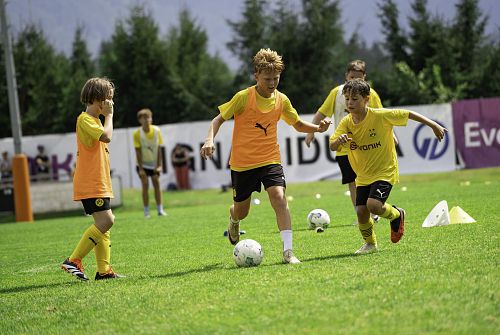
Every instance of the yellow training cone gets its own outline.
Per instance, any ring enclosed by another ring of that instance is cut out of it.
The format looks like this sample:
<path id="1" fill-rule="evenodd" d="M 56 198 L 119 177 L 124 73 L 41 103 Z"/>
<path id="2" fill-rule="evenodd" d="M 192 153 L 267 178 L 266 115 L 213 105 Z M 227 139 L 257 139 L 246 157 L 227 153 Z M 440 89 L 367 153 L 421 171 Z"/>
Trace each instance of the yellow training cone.
<path id="1" fill-rule="evenodd" d="M 450 224 L 469 223 L 474 223 L 477 221 L 474 219 L 460 207 L 456 206 L 451 209 L 449 214 L 450 218 Z"/>

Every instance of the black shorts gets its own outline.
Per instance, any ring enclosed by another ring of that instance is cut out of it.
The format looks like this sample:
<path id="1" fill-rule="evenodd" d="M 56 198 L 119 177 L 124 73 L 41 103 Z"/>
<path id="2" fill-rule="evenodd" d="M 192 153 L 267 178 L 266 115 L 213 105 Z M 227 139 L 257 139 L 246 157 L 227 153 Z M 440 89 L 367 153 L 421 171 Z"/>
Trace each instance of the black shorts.
<path id="1" fill-rule="evenodd" d="M 392 186 L 389 182 L 385 181 L 378 181 L 366 186 L 358 186 L 356 189 L 356 206 L 366 206 L 368 198 L 372 198 L 378 200 L 384 204 L 388 198 L 392 188 Z"/>
<path id="2" fill-rule="evenodd" d="M 231 178 L 233 189 L 233 200 L 236 202 L 240 202 L 249 198 L 254 191 L 261 192 L 261 184 L 263 184 L 265 189 L 272 186 L 282 186 L 286 188 L 285 178 L 282 166 L 279 164 L 273 164 L 244 171 L 239 172 L 231 170 Z"/>
<path id="3" fill-rule="evenodd" d="M 144 168 L 143 168 L 147 176 L 151 177 L 157 175 L 159 176 L 160 175 L 159 172 L 154 169 Z M 139 175 L 139 168 L 140 167 L 136 166 L 136 170 Z"/>
<path id="4" fill-rule="evenodd" d="M 83 205 L 86 214 L 91 215 L 96 212 L 104 211 L 110 209 L 110 198 L 91 198 L 87 199 L 82 199 L 81 201 Z"/>
<path id="5" fill-rule="evenodd" d="M 336 156 L 336 159 L 340 168 L 342 176 L 342 184 L 348 184 L 354 182 L 357 176 L 353 169 L 348 159 L 348 155 L 343 155 L 339 156 Z"/>

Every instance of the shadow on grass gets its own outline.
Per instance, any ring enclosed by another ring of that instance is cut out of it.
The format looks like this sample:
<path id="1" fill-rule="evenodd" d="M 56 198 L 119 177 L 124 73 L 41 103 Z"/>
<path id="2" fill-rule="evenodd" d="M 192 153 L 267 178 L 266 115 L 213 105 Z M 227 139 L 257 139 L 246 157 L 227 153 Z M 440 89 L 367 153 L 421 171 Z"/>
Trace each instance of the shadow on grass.
<path id="1" fill-rule="evenodd" d="M 40 285 L 31 285 L 14 287 L 8 288 L 4 288 L 0 289 L 0 294 L 18 293 L 19 292 L 29 291 L 41 289 L 58 287 L 65 286 L 80 284 L 82 282 L 78 281 L 73 281 L 71 282 L 65 282 L 55 283 Z"/>
<path id="2" fill-rule="evenodd" d="M 143 279 L 146 278 L 157 278 L 161 279 L 166 278 L 174 278 L 183 276 L 196 273 L 201 273 L 208 272 L 216 270 L 223 270 L 222 263 L 217 263 L 198 268 L 192 269 L 170 273 L 159 275 L 152 276 L 138 277 Z"/>

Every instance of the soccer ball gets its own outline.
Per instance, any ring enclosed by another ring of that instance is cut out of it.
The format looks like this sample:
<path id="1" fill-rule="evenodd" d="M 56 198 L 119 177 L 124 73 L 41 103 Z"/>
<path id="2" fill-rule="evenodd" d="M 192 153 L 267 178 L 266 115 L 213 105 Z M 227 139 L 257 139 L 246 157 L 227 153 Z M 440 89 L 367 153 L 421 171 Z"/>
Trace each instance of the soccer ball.
<path id="1" fill-rule="evenodd" d="M 260 244 L 254 240 L 250 239 L 245 239 L 237 243 L 234 248 L 233 255 L 234 260 L 237 266 L 242 267 L 258 266 L 262 261 L 264 255 Z"/>
<path id="2" fill-rule="evenodd" d="M 319 227 L 323 228 L 327 228 L 328 227 L 330 223 L 330 219 L 329 215 L 325 210 L 321 209 L 312 209 L 307 216 L 307 221 L 309 225 L 309 229 L 313 230 Z"/>

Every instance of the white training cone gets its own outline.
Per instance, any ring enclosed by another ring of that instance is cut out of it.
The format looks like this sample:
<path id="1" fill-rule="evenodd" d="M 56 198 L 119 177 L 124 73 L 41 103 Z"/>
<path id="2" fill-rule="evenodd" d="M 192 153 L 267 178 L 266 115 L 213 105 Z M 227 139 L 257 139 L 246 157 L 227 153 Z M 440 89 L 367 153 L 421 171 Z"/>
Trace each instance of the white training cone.
<path id="1" fill-rule="evenodd" d="M 450 223 L 450 216 L 448 210 L 448 205 L 446 200 L 442 200 L 433 208 L 424 221 L 421 227 L 431 227 L 449 225 Z"/>
<path id="2" fill-rule="evenodd" d="M 459 206 L 455 206 L 450 210 L 449 214 L 450 218 L 450 224 L 469 223 L 474 223 L 477 221 L 474 219 L 460 207 Z"/>

